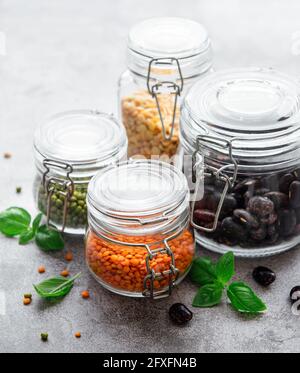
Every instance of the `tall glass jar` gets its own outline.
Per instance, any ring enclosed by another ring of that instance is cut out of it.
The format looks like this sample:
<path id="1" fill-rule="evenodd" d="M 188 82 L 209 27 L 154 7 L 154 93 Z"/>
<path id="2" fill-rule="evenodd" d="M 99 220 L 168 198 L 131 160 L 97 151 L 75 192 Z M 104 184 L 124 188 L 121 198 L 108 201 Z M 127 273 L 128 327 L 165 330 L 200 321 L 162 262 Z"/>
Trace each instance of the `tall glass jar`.
<path id="1" fill-rule="evenodd" d="M 89 227 L 86 237 L 86 261 L 89 269 L 98 282 L 111 291 L 125 296 L 158 298 L 167 296 L 171 293 L 173 286 L 179 283 L 189 271 L 194 254 L 194 240 L 189 220 L 189 192 L 186 180 L 180 170 L 164 162 L 145 160 L 131 160 L 108 168 L 102 173 L 97 174 L 89 183 L 87 200 L 88 208 L 88 219 Z"/>
<path id="2" fill-rule="evenodd" d="M 210 40 L 207 33 L 203 26 L 193 21 L 181 18 L 154 18 L 143 21 L 134 26 L 129 33 L 128 40 L 127 56 L 128 70 L 123 73 L 119 81 L 119 99 L 120 115 L 126 129 L 129 143 L 128 156 L 142 156 L 148 158 L 152 156 L 165 156 L 165 161 L 176 153 L 179 140 L 179 117 L 181 100 L 189 87 L 200 76 L 212 69 L 212 57 Z"/>
<path id="3" fill-rule="evenodd" d="M 49 118 L 38 126 L 34 138 L 34 150 L 37 173 L 34 185 L 34 196 L 38 208 L 47 218 L 47 222 L 61 231 L 73 234 L 84 234 L 87 221 L 86 194 L 89 181 L 96 173 L 109 165 L 126 159 L 127 153 L 127 141 L 126 132 L 123 126 L 119 124 L 113 116 L 96 111 L 82 110 L 77 110 L 57 114 Z"/>
<path id="4" fill-rule="evenodd" d="M 184 169 L 194 194 L 192 206 L 193 219 L 192 223 L 196 230 L 196 239 L 203 246 L 213 251 L 222 253 L 231 250 L 237 255 L 245 257 L 256 257 L 276 254 L 294 247 L 300 243 L 300 88 L 295 79 L 270 69 L 255 68 L 219 71 L 199 80 L 190 90 L 183 103 L 181 117 L 181 125 L 182 159 L 185 158 Z"/>

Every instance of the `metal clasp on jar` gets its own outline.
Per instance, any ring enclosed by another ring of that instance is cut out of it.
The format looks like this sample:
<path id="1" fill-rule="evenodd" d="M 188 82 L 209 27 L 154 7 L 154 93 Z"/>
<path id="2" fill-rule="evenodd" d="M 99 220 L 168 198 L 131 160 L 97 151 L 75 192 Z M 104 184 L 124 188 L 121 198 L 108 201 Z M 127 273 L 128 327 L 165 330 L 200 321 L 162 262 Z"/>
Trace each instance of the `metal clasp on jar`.
<path id="1" fill-rule="evenodd" d="M 194 214 L 196 198 L 193 198 L 191 210 L 191 225 L 195 228 L 207 232 L 214 232 L 216 229 L 225 198 L 229 189 L 233 187 L 236 180 L 238 169 L 238 165 L 232 154 L 232 141 L 227 140 L 217 139 L 212 136 L 204 135 L 198 135 L 196 141 L 196 150 L 193 154 L 192 159 L 192 180 L 196 185 L 195 192 L 196 196 L 201 184 L 201 179 L 197 180 L 197 169 L 199 165 L 197 161 L 197 156 L 200 155 L 204 177 L 214 176 L 218 180 L 224 182 L 224 186 L 216 211 L 214 220 L 211 228 L 210 228 L 196 224 L 194 220 Z M 212 145 L 216 148 L 228 150 L 228 156 L 230 163 L 218 168 L 207 164 L 204 149 L 204 144 Z M 224 171 L 231 168 L 232 172 L 232 176 L 228 176 Z"/>
<path id="2" fill-rule="evenodd" d="M 171 58 L 156 58 L 152 59 L 149 63 L 147 78 L 147 85 L 148 91 L 155 100 L 161 123 L 162 127 L 163 135 L 164 139 L 168 141 L 172 138 L 174 131 L 175 122 L 176 116 L 177 100 L 181 93 L 183 89 L 184 82 L 179 62 L 177 58 L 169 57 Z M 167 135 L 166 127 L 159 101 L 158 95 L 164 92 L 165 90 L 170 94 L 175 95 L 173 108 L 172 115 L 171 130 L 169 135 Z M 154 68 L 153 66 L 164 66 L 168 65 L 173 67 L 175 63 L 176 68 L 179 78 L 179 85 L 172 81 L 159 81 L 152 75 Z M 157 82 L 151 85 L 151 81 Z"/>
<path id="3" fill-rule="evenodd" d="M 164 247 L 151 250 L 149 245 L 145 245 L 148 252 L 146 259 L 147 274 L 144 279 L 143 284 L 144 288 L 143 295 L 152 299 L 158 299 L 170 296 L 175 285 L 179 275 L 180 271 L 176 268 L 174 254 L 169 246 L 167 241 L 172 238 L 164 239 Z M 170 268 L 162 272 L 156 272 L 151 266 L 151 260 L 160 253 L 168 255 L 171 259 Z M 154 290 L 154 281 L 162 279 L 168 275 L 168 288 L 167 292 L 163 290 Z"/>
<path id="4" fill-rule="evenodd" d="M 46 213 L 47 223 L 48 226 L 51 218 L 51 204 L 52 200 L 51 198 L 54 192 L 64 196 L 63 213 L 62 226 L 61 231 L 63 232 L 66 225 L 67 214 L 69 201 L 74 191 L 74 185 L 73 181 L 70 176 L 73 171 L 73 167 L 69 164 L 64 162 L 48 159 L 44 159 L 43 163 L 45 170 L 42 181 L 43 186 L 46 192 L 47 200 L 47 209 Z M 50 171 L 51 173 L 51 168 L 65 170 L 66 174 L 65 179 L 60 178 L 55 176 L 49 176 Z"/>

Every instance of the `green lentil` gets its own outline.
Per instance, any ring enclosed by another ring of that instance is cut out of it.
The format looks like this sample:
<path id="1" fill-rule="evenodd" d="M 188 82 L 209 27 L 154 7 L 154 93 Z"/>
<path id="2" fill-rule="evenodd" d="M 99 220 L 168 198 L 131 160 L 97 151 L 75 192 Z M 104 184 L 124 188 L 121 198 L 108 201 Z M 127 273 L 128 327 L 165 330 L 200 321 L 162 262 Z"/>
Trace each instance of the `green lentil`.
<path id="1" fill-rule="evenodd" d="M 48 340 L 48 333 L 41 333 L 41 340 L 45 342 L 46 341 Z"/>
<path id="2" fill-rule="evenodd" d="M 81 229 L 86 227 L 87 221 L 87 211 L 86 202 L 87 188 L 88 184 L 76 184 L 76 181 L 74 184 L 74 191 L 68 202 L 68 206 L 66 222 L 66 227 L 77 229 Z M 58 186 L 56 191 L 55 190 L 51 197 L 50 222 L 58 226 L 62 225 L 63 221 L 63 208 L 65 200 L 65 196 L 61 194 L 61 190 Z M 38 194 L 38 207 L 42 213 L 46 215 L 47 209 L 47 195 L 45 190 L 42 184 L 40 184 Z"/>

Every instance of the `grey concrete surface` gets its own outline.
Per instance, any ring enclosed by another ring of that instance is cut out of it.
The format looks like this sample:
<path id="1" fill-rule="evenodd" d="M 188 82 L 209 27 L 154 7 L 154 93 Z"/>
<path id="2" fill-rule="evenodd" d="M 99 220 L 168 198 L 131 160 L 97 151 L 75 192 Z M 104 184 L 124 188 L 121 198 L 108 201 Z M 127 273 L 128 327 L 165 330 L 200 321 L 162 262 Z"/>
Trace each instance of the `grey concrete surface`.
<path id="1" fill-rule="evenodd" d="M 298 51 L 300 2 L 296 0 L 222 0 L 153 0 L 149 1 L 131 0 L 0 0 L 0 31 L 6 35 L 7 55 L 0 55 L 0 154 L 8 150 L 14 156 L 9 160 L 0 159 L 0 210 L 13 205 L 22 206 L 35 213 L 32 192 L 34 170 L 32 152 L 32 135 L 37 121 L 45 115 L 58 110 L 76 108 L 97 108 L 107 111 L 116 111 L 116 81 L 125 66 L 125 41 L 128 28 L 135 22 L 150 16 L 165 15 L 186 16 L 202 22 L 208 29 L 213 40 L 216 68 L 239 66 L 271 66 L 300 76 L 300 57 Z M 249 318 L 236 314 L 225 302 L 213 309 L 194 309 L 194 320 L 186 327 L 176 327 L 169 322 L 167 311 L 170 305 L 178 301 L 190 304 L 196 287 L 186 280 L 169 299 L 153 302 L 137 299 L 128 299 L 111 294 L 100 287 L 88 274 L 84 264 L 83 245 L 80 240 L 67 239 L 67 248 L 74 252 L 76 258 L 68 266 L 72 273 L 82 270 L 82 276 L 70 294 L 61 303 L 47 304 L 35 296 L 31 305 L 25 308 L 22 303 L 22 294 L 32 290 L 32 284 L 47 276 L 58 274 L 66 265 L 62 253 L 51 255 L 43 253 L 33 244 L 19 247 L 15 239 L 8 239 L 0 236 L 0 352 L 300 352 L 300 316 L 293 315 L 287 298 L 291 287 L 300 283 L 300 250 L 294 250 L 276 257 L 258 260 L 238 260 L 236 277 L 248 281 L 265 300 L 269 307 L 268 313 L 259 317 Z M 270 289 L 264 290 L 256 285 L 251 278 L 251 270 L 258 264 L 267 265 L 276 271 L 277 279 Z M 80 296 L 80 291 L 87 288 L 91 291 L 91 299 L 83 300 Z M 49 342 L 42 343 L 39 336 L 42 331 L 49 332 Z M 37 273 L 37 267 L 42 264 L 46 266 L 47 272 L 44 276 Z M 83 335 L 79 341 L 72 335 L 79 330 Z M 23 187 L 20 196 L 15 193 L 15 186 Z"/>

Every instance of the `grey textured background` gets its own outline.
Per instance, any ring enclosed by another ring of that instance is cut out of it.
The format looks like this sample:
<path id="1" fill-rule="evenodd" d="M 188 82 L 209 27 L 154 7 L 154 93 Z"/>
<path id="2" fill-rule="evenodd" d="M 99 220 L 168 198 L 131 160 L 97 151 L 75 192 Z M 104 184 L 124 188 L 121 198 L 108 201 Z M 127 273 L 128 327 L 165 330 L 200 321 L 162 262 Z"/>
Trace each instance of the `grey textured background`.
<path id="1" fill-rule="evenodd" d="M 32 135 L 37 121 L 45 115 L 58 110 L 77 108 L 97 108 L 107 111 L 115 111 L 117 78 L 125 66 L 125 43 L 127 30 L 133 23 L 146 17 L 162 15 L 185 16 L 200 21 L 207 27 L 213 41 L 216 68 L 240 66 L 272 66 L 300 77 L 300 60 L 298 42 L 300 4 L 298 0 L 183 0 L 25 0 L 0 0 L 0 31 L 6 34 L 7 56 L 0 56 L 0 154 L 8 150 L 14 156 L 9 160 L 0 159 L 0 210 L 12 205 L 22 206 L 35 213 L 32 195 L 32 184 L 34 172 L 32 153 Z M 225 302 L 214 309 L 194 309 L 194 320 L 186 328 L 176 327 L 170 323 L 167 313 L 169 305 L 178 301 L 190 304 L 196 288 L 187 280 L 174 293 L 171 298 L 156 302 L 123 298 L 109 293 L 100 287 L 88 274 L 84 266 L 82 242 L 68 239 L 68 246 L 75 254 L 75 259 L 69 266 L 71 272 L 83 271 L 83 275 L 69 295 L 60 303 L 51 306 L 35 297 L 32 304 L 25 308 L 22 303 L 22 294 L 32 290 L 30 285 L 44 277 L 59 273 L 66 266 L 62 254 L 48 255 L 43 253 L 33 244 L 24 247 L 18 246 L 16 240 L 0 237 L 0 314 L 3 294 L 5 295 L 5 314 L 0 316 L 0 352 L 238 352 L 300 352 L 300 317 L 292 315 L 287 297 L 291 287 L 299 283 L 300 251 L 295 250 L 283 255 L 262 260 L 237 260 L 237 277 L 248 281 L 269 305 L 269 312 L 262 317 L 247 318 L 233 312 Z M 251 280 L 251 270 L 259 263 L 269 266 L 276 271 L 278 278 L 268 291 L 261 289 Z M 80 296 L 80 290 L 90 288 L 91 298 L 84 301 Z M 39 335 L 43 330 L 49 333 L 49 343 L 41 343 Z M 37 267 L 42 264 L 46 266 L 47 272 L 44 276 L 37 273 Z M 79 341 L 72 335 L 79 329 L 83 337 Z M 22 195 L 16 195 L 15 186 L 23 187 Z"/>

